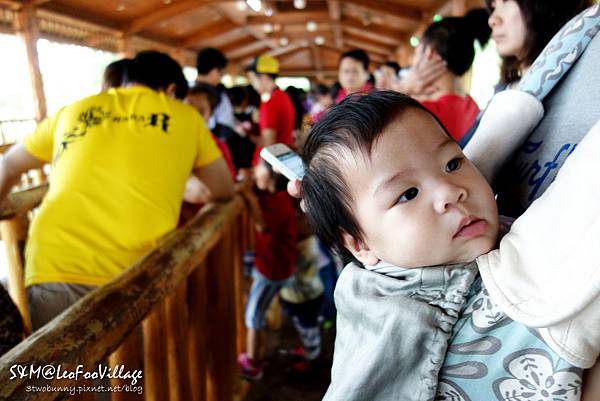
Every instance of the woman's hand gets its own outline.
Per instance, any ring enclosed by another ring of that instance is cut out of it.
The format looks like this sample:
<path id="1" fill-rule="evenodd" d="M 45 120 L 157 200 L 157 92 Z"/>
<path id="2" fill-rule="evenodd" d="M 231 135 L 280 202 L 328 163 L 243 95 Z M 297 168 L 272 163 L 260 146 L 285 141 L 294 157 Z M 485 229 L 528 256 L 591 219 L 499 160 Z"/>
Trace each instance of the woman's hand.
<path id="1" fill-rule="evenodd" d="M 446 61 L 441 58 L 430 46 L 425 46 L 419 45 L 416 50 L 413 64 L 409 71 L 396 85 L 395 90 L 402 92 L 414 97 L 426 97 L 432 94 L 439 89 L 433 84 L 446 70 Z"/>

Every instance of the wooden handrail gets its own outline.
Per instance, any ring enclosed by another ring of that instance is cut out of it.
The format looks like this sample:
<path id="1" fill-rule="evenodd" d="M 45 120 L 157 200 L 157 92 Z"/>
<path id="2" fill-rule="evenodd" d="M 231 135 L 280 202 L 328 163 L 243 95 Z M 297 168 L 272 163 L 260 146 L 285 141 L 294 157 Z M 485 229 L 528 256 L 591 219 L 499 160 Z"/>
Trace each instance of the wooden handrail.
<path id="1" fill-rule="evenodd" d="M 44 184 L 42 185 L 9 194 L 7 200 L 0 211 L 0 220 L 9 219 L 17 215 L 28 211 L 39 204 L 40 204 L 44 196 L 48 190 L 48 184 Z"/>
<path id="2" fill-rule="evenodd" d="M 77 380 L 67 378 L 46 380 L 41 377 L 27 380 L 16 378 L 11 379 L 13 365 L 32 366 L 43 366 L 49 363 L 60 364 L 63 370 L 74 371 L 79 364 L 91 369 L 115 350 L 132 331 L 153 309 L 157 304 L 165 300 L 207 256 L 225 234 L 235 227 L 234 223 L 245 209 L 243 200 L 238 196 L 226 204 L 210 204 L 187 225 L 165 237 L 153 251 L 109 283 L 90 293 L 16 347 L 0 358 L 0 400 L 57 400 L 65 396 L 58 392 L 27 392 L 27 385 L 52 386 L 77 386 Z"/>

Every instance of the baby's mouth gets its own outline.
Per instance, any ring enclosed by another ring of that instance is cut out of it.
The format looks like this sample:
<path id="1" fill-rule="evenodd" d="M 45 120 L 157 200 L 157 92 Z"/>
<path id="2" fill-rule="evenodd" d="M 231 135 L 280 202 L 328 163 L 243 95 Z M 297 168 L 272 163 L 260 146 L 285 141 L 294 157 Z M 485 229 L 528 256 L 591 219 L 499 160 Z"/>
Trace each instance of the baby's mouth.
<path id="1" fill-rule="evenodd" d="M 488 225 L 488 223 L 484 220 L 475 216 L 467 216 L 462 219 L 453 237 L 453 238 L 464 237 L 470 238 L 475 237 L 482 235 L 485 231 Z"/>

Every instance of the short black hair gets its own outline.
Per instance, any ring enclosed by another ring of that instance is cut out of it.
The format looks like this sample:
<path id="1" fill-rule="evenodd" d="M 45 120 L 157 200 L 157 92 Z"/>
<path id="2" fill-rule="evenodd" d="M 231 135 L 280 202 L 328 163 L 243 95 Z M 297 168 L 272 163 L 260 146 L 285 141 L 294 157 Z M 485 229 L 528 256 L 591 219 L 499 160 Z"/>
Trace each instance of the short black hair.
<path id="1" fill-rule="evenodd" d="M 310 94 L 314 96 L 331 96 L 331 90 L 327 85 L 320 83 L 316 83 L 311 86 L 311 89 Z"/>
<path id="2" fill-rule="evenodd" d="M 360 49 L 353 49 L 343 53 L 340 57 L 340 63 L 345 58 L 350 58 L 362 63 L 363 67 L 365 71 L 368 71 L 369 67 L 370 60 L 368 55 L 364 50 Z"/>
<path id="3" fill-rule="evenodd" d="M 357 239 L 362 240 L 364 235 L 352 211 L 352 201 L 349 187 L 344 180 L 344 176 L 338 167 L 340 151 L 358 152 L 370 156 L 372 146 L 384 130 L 407 110 L 412 109 L 421 110 L 434 118 L 449 136 L 448 132 L 434 115 L 417 101 L 406 95 L 391 91 L 376 91 L 368 94 L 356 94 L 349 96 L 332 108 L 320 121 L 315 124 L 309 133 L 302 151 L 302 158 L 306 168 L 302 183 L 304 207 L 306 215 L 316 234 L 325 245 L 331 248 L 347 260 L 352 260 L 359 263 L 343 245 L 342 233 L 345 232 Z"/>
<path id="4" fill-rule="evenodd" d="M 188 96 L 193 95 L 205 95 L 207 99 L 212 113 L 217 106 L 218 106 L 220 102 L 220 98 L 218 90 L 213 86 L 209 84 L 201 82 L 197 82 L 194 86 L 189 89 L 187 94 Z"/>
<path id="5" fill-rule="evenodd" d="M 172 84 L 176 85 L 175 96 L 179 99 L 184 99 L 189 87 L 180 65 L 172 58 L 166 54 L 156 51 L 150 50 L 140 52 L 128 64 L 124 77 L 123 83 L 136 83 L 144 85 L 158 91 L 167 89 Z"/>
<path id="6" fill-rule="evenodd" d="M 243 86 L 235 86 L 225 90 L 233 106 L 239 106 L 243 105 L 245 101 L 246 102 L 248 98 L 248 94 L 246 88 Z"/>
<path id="7" fill-rule="evenodd" d="M 108 64 L 103 73 L 102 84 L 102 89 L 107 90 L 111 88 L 117 88 L 122 86 L 125 75 L 129 64 L 132 60 L 128 58 L 124 58 Z"/>
<path id="8" fill-rule="evenodd" d="M 398 75 L 398 74 L 401 69 L 400 65 L 397 62 L 393 61 L 388 61 L 382 64 L 382 65 L 393 69 L 396 75 Z"/>
<path id="9" fill-rule="evenodd" d="M 202 75 L 206 75 L 212 70 L 216 68 L 220 70 L 224 69 L 227 65 L 228 61 L 224 54 L 220 50 L 211 47 L 207 47 L 200 50 L 197 55 L 196 64 L 198 74 Z"/>
<path id="10" fill-rule="evenodd" d="M 424 44 L 430 46 L 446 61 L 448 70 L 458 76 L 462 76 L 471 66 L 475 57 L 474 41 L 477 40 L 483 48 L 491 36 L 491 29 L 488 24 L 489 12 L 485 9 L 473 9 L 465 17 L 448 17 L 433 23 L 427 28 L 423 35 L 422 40 Z"/>

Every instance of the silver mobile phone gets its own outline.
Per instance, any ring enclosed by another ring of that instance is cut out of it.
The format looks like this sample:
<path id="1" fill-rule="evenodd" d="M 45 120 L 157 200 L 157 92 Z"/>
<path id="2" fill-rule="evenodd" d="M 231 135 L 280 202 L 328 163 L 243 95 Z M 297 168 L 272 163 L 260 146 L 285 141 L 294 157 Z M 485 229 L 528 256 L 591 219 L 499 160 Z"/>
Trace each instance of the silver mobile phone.
<path id="1" fill-rule="evenodd" d="M 287 146 L 281 143 L 277 143 L 264 148 L 261 150 L 260 155 L 263 159 L 290 180 L 301 180 L 304 174 L 304 166 L 302 161 L 298 154 L 293 151 Z"/>

